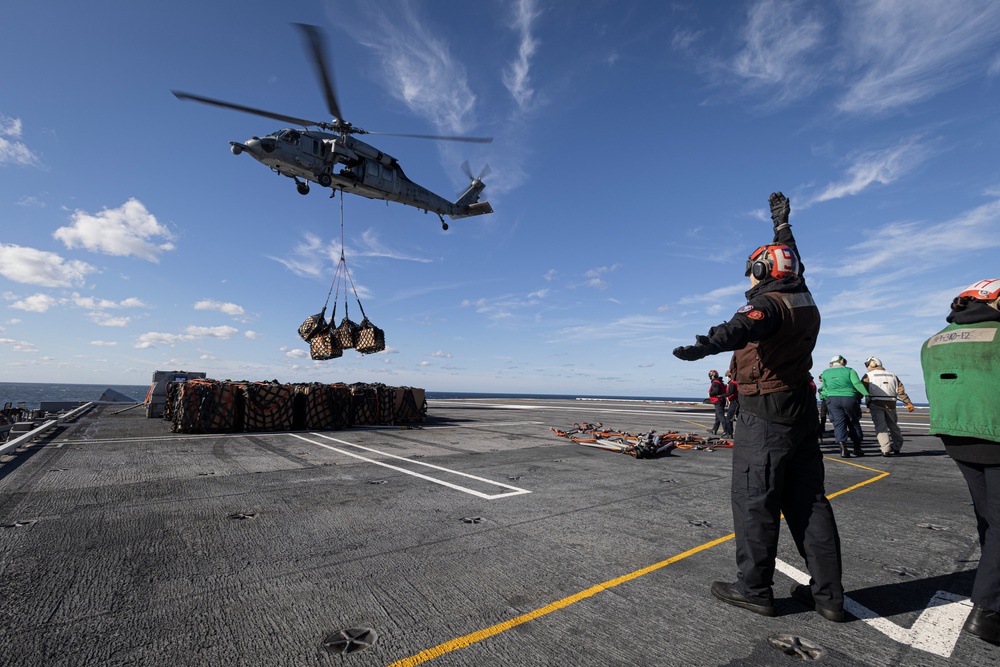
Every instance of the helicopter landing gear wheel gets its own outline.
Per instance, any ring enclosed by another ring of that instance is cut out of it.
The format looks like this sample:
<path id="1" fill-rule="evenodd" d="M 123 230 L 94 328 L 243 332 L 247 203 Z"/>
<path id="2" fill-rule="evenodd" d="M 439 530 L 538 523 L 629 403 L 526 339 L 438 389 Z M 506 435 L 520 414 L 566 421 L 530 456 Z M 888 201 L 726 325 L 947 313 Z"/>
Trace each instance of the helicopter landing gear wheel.
<path id="1" fill-rule="evenodd" d="M 297 190 L 300 195 L 307 195 L 310 190 L 309 184 L 305 182 L 298 182 L 297 180 L 296 185 Z"/>
<path id="2" fill-rule="evenodd" d="M 438 214 L 441 222 L 442 228 L 443 231 L 447 231 L 449 228 L 448 224 L 445 221 L 443 217 L 439 214 Z"/>
<path id="3" fill-rule="evenodd" d="M 332 183 L 332 179 L 329 173 L 320 173 L 317 179 L 319 184 L 323 187 L 330 187 Z"/>

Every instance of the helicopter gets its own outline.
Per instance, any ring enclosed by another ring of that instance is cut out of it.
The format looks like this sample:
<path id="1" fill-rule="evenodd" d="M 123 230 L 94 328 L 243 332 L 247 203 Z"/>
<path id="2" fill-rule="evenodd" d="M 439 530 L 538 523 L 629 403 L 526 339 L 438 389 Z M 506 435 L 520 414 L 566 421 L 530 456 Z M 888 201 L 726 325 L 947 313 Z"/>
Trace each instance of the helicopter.
<path id="1" fill-rule="evenodd" d="M 180 91 L 170 91 L 178 98 L 240 111 L 280 121 L 298 127 L 281 129 L 261 137 L 255 136 L 244 142 L 230 141 L 231 151 L 236 155 L 246 153 L 278 174 L 294 180 L 299 194 L 310 194 L 310 181 L 333 190 L 332 197 L 337 190 L 370 198 L 396 202 L 438 215 L 444 230 L 449 229 L 444 216 L 454 219 L 494 213 L 488 201 L 479 202 L 479 195 L 485 187 L 482 179 L 490 172 L 487 165 L 478 176 L 473 176 L 466 162 L 462 166 L 471 183 L 454 203 L 408 179 L 396 158 L 355 137 L 366 134 L 476 143 L 491 143 L 493 138 L 370 132 L 343 120 L 328 65 L 321 30 L 313 25 L 293 24 L 300 30 L 309 52 L 332 119 L 328 122 L 304 119 Z"/>

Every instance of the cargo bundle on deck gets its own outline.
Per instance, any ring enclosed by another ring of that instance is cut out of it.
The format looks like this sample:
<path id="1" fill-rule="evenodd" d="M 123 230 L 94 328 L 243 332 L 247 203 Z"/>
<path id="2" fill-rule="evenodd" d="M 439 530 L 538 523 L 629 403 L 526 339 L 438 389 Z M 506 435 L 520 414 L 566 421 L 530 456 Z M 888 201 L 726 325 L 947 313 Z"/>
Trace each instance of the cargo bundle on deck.
<path id="1" fill-rule="evenodd" d="M 283 384 L 276 382 L 220 381 L 209 379 L 190 379 L 186 381 L 167 383 L 164 419 L 172 422 L 172 431 L 184 433 L 259 432 L 302 430 L 335 430 L 365 425 L 390 425 L 425 421 L 427 407 L 424 388 L 392 387 L 379 383 L 331 384 Z"/>

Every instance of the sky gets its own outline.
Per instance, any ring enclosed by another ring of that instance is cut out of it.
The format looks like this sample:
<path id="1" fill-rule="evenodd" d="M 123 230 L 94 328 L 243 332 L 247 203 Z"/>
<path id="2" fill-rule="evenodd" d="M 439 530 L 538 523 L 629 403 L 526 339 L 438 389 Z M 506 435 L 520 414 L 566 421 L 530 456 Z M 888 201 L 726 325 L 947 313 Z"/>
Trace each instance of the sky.
<path id="1" fill-rule="evenodd" d="M 708 370 L 728 368 L 729 354 L 683 363 L 669 352 L 729 318 L 745 301 L 744 260 L 773 237 L 766 201 L 775 190 L 791 198 L 791 221 L 823 323 L 814 356 L 815 376 L 839 353 L 861 373 L 866 356 L 878 355 L 918 402 L 925 400 L 919 357 L 921 343 L 944 326 L 950 300 L 975 280 L 1000 277 L 1000 2 L 968 0 L 669 2 L 576 0 L 212 2 L 131 3 L 54 1 L 13 3 L 5 9 L 0 129 L 0 381 L 146 385 L 155 370 L 203 371 L 215 379 L 383 383 L 439 391 L 701 398 L 708 390 Z M 490 145 L 370 136 L 368 142 L 397 159 L 409 178 L 452 201 L 469 183 L 460 166 L 490 167 L 483 196 L 496 212 L 440 226 L 437 216 L 395 203 L 330 195 L 317 185 L 301 197 L 291 181 L 228 146 L 282 128 L 276 120 L 176 99 L 178 89 L 299 118 L 331 121 L 309 57 L 293 22 L 322 27 L 344 119 L 373 132 L 493 136 Z M 386 332 L 386 351 L 313 362 L 296 329 L 326 301 L 342 250 L 357 293 L 340 291 L 335 319 L 367 317 Z"/>

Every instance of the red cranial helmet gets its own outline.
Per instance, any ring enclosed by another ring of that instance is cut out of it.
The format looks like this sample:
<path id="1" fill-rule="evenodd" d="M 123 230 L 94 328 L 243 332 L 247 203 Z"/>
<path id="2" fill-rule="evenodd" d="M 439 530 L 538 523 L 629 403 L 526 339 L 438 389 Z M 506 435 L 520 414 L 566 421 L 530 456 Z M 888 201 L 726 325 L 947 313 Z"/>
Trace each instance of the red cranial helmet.
<path id="1" fill-rule="evenodd" d="M 712 369 L 714 370 L 710 370 L 708 375 L 711 380 L 718 379 L 719 375 L 717 371 L 717 370 Z"/>
<path id="2" fill-rule="evenodd" d="M 960 294 L 958 298 L 967 297 L 976 300 L 988 302 L 992 302 L 1000 298 L 1000 279 L 984 279 L 971 285 Z"/>
<path id="3" fill-rule="evenodd" d="M 799 275 L 801 267 L 797 256 L 790 247 L 780 244 L 761 246 L 750 255 L 746 263 L 746 276 L 752 276 L 758 280 L 763 280 L 769 276 L 778 279 L 788 276 L 795 276 Z"/>

